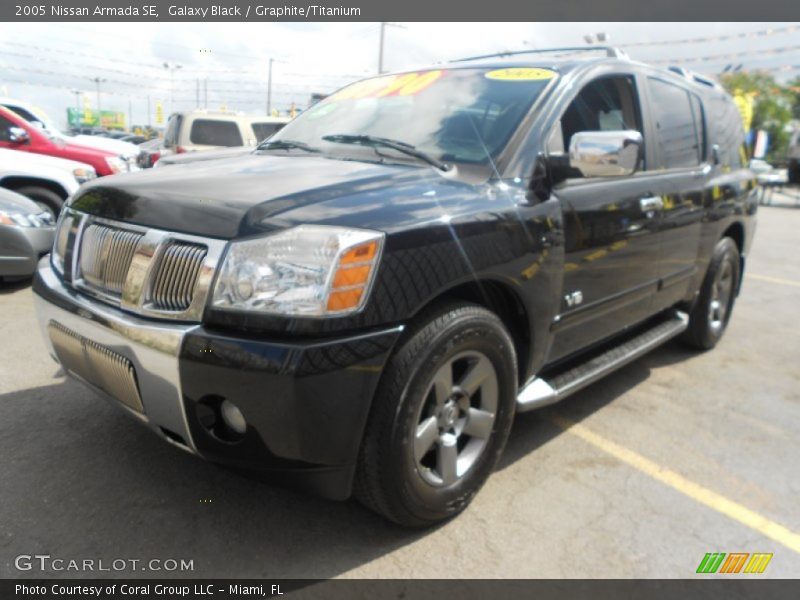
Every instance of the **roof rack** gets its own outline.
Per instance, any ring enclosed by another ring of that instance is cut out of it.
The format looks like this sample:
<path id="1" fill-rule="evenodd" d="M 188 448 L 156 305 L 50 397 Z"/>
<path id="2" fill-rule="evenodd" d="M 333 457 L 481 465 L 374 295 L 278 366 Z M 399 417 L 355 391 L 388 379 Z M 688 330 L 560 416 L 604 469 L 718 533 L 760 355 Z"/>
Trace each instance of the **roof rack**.
<path id="1" fill-rule="evenodd" d="M 525 50 L 519 51 L 507 51 L 452 60 L 448 61 L 452 63 L 459 62 L 465 62 L 490 58 L 506 57 L 513 56 L 531 54 L 556 53 L 562 52 L 567 53 L 571 53 L 599 51 L 605 52 L 607 57 L 628 59 L 628 56 L 623 49 L 611 46 L 574 46 L 570 47 L 561 47 Z"/>

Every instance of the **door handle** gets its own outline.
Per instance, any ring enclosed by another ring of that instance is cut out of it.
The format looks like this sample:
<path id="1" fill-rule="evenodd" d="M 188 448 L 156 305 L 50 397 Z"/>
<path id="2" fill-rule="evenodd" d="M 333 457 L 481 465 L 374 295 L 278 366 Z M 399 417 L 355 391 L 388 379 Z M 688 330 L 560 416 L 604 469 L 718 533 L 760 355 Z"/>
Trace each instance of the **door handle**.
<path id="1" fill-rule="evenodd" d="M 640 207 L 642 212 L 647 213 L 654 211 L 663 209 L 664 205 L 662 197 L 656 196 L 651 196 L 649 197 L 645 197 L 640 199 Z"/>

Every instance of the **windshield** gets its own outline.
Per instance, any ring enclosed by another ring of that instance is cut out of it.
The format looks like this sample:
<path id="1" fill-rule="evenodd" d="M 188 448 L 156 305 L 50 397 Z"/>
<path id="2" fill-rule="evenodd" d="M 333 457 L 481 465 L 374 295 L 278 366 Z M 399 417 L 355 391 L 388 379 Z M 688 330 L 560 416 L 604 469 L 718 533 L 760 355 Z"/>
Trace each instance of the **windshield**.
<path id="1" fill-rule="evenodd" d="M 531 106 L 547 85 L 557 75 L 553 70 L 534 68 L 506 68 L 502 69 L 455 69 L 431 70 L 377 77 L 357 82 L 341 90 L 307 110 L 272 137 L 272 141 L 283 140 L 303 143 L 328 152 L 366 152 L 370 150 L 344 147 L 332 140 L 324 140 L 325 136 L 356 135 L 386 138 L 408 144 L 440 161 L 486 164 L 501 152 Z M 391 149 L 372 148 L 383 156 L 394 153 Z"/>

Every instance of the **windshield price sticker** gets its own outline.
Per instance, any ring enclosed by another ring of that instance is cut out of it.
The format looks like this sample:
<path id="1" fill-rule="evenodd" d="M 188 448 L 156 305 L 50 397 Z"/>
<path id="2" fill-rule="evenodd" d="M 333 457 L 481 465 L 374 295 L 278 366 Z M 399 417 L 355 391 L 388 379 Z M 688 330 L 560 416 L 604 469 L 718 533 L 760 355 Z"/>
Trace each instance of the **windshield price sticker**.
<path id="1" fill-rule="evenodd" d="M 488 79 L 503 81 L 537 81 L 553 79 L 558 74 L 551 69 L 539 68 L 504 68 L 487 72 L 484 76 Z"/>
<path id="2" fill-rule="evenodd" d="M 390 96 L 409 96 L 414 95 L 426 89 L 436 81 L 442 77 L 444 71 L 438 70 L 426 71 L 381 77 L 365 80 L 352 85 L 331 97 L 332 100 L 375 98 Z"/>

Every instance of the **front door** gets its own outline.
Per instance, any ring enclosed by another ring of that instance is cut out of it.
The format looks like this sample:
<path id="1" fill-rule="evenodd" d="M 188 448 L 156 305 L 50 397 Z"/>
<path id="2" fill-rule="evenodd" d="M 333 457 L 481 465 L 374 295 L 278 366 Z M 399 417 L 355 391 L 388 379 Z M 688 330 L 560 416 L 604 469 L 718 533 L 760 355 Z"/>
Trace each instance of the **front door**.
<path id="1" fill-rule="evenodd" d="M 578 173 L 557 186 L 553 193 L 561 204 L 564 219 L 565 247 L 564 283 L 559 314 L 553 325 L 554 340 L 550 355 L 551 360 L 557 360 L 604 339 L 648 317 L 651 313 L 652 299 L 658 287 L 658 211 L 654 208 L 658 195 L 658 177 L 646 170 L 649 153 L 645 153 L 640 169 L 633 176 L 585 178 Z M 648 145 L 642 121 L 636 79 L 628 74 L 600 77 L 585 85 L 567 108 L 556 127 L 555 135 L 567 150 L 571 136 L 581 131 L 637 130 L 644 135 L 646 151 Z"/>

